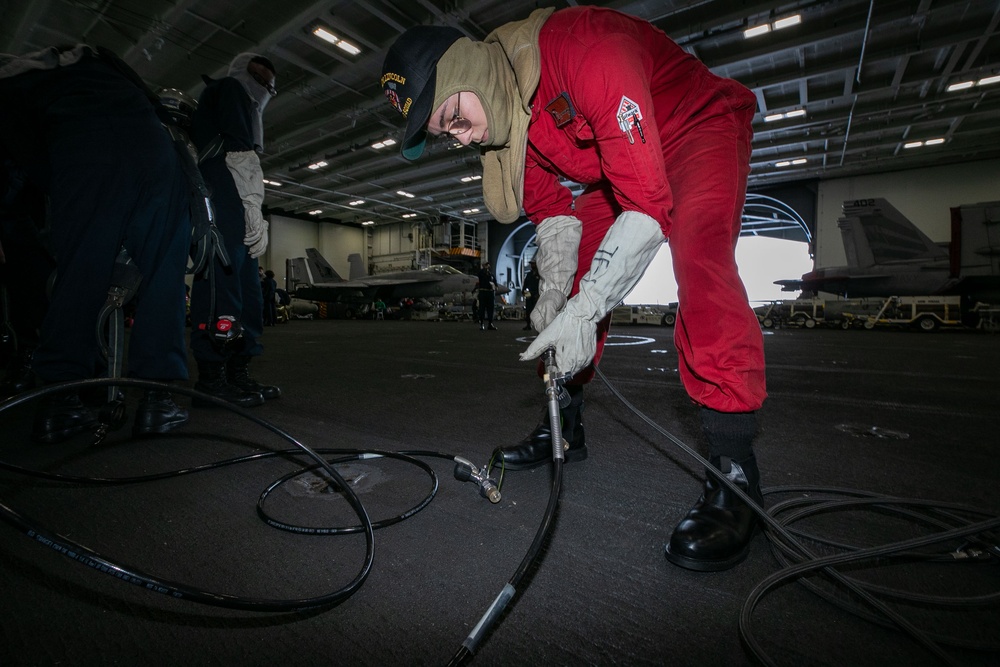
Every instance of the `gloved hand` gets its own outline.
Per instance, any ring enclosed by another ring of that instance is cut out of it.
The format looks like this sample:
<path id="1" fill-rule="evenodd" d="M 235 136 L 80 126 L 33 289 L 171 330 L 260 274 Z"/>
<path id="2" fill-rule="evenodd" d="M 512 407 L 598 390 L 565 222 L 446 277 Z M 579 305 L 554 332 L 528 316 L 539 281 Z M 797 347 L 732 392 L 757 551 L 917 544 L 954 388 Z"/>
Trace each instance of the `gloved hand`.
<path id="1" fill-rule="evenodd" d="M 582 234 L 582 223 L 574 216 L 553 216 L 543 220 L 536 229 L 536 244 L 538 249 L 534 257 L 537 266 L 540 279 L 538 299 L 530 316 L 531 322 L 536 331 L 541 331 L 549 325 L 566 304 L 566 300 L 571 290 L 578 266 L 579 245 Z"/>
<path id="2" fill-rule="evenodd" d="M 574 375 L 591 363 L 596 352 L 596 324 L 626 296 L 639 280 L 659 249 L 664 239 L 659 223 L 648 215 L 635 211 L 624 211 L 609 229 L 595 255 L 588 273 L 581 279 L 579 292 L 520 356 L 521 361 L 537 358 L 549 347 L 555 348 L 555 363 L 560 374 Z"/>
<path id="3" fill-rule="evenodd" d="M 247 237 L 244 238 L 244 243 L 248 248 L 248 253 L 251 258 L 257 258 L 261 256 L 265 253 L 269 242 L 268 225 L 267 220 L 261 220 L 263 227 L 259 235 L 253 238 Z"/>
<path id="4" fill-rule="evenodd" d="M 245 216 L 245 231 L 244 244 L 248 247 L 250 256 L 255 258 L 264 254 L 268 243 L 268 222 L 263 219 L 261 208 L 264 196 L 263 176 L 258 157 L 254 151 L 228 152 L 225 159 L 243 204 Z"/>

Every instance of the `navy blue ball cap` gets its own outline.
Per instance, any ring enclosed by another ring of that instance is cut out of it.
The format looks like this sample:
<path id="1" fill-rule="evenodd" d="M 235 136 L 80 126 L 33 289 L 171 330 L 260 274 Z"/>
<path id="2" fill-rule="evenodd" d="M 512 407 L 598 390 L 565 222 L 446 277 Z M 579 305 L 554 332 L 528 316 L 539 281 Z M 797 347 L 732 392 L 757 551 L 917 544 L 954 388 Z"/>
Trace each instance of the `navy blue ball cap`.
<path id="1" fill-rule="evenodd" d="M 393 107 L 402 114 L 407 123 L 400 151 L 406 159 L 415 160 L 422 154 L 427 137 L 426 126 L 430 117 L 435 93 L 436 71 L 438 61 L 453 43 L 465 35 L 455 28 L 440 26 L 418 26 L 405 31 L 388 50 L 383 66 L 381 81 L 383 91 Z"/>

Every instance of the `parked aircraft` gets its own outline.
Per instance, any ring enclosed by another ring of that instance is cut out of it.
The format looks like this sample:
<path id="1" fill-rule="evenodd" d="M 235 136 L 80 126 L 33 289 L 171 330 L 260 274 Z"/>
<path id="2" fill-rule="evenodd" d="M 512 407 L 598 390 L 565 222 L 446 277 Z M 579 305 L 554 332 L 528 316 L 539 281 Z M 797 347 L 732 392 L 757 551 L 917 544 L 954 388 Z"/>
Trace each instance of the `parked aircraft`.
<path id="1" fill-rule="evenodd" d="M 314 247 L 306 250 L 307 258 L 288 258 L 286 270 L 288 291 L 299 299 L 326 302 L 335 302 L 356 299 L 372 300 L 376 298 L 391 300 L 406 298 L 442 299 L 458 294 L 463 301 L 474 291 L 478 282 L 477 277 L 465 274 L 448 265 L 433 265 L 424 269 L 380 274 L 372 276 L 355 276 L 355 267 L 360 266 L 360 257 L 351 257 L 352 279 L 343 279 Z M 509 291 L 506 286 L 498 285 L 497 294 L 505 294 Z"/>
<path id="2" fill-rule="evenodd" d="M 998 265 L 1000 245 L 989 237 L 988 224 L 998 225 L 1000 219 L 990 220 L 1000 209 L 1000 202 L 973 205 L 952 209 L 952 240 L 948 247 L 936 244 L 884 198 L 844 201 L 843 216 L 838 221 L 848 262 L 846 266 L 820 268 L 805 274 L 799 279 L 774 281 L 785 291 L 800 291 L 814 294 L 820 291 L 850 297 L 940 295 L 961 295 L 975 301 L 1000 302 L 1000 271 Z"/>

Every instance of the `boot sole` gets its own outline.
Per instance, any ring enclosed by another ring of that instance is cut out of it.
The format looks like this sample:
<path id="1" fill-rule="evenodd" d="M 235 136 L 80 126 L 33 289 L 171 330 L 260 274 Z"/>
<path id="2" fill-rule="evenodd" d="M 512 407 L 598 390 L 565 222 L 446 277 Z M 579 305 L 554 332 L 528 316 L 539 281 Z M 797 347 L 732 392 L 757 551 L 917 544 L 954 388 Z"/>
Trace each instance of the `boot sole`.
<path id="1" fill-rule="evenodd" d="M 141 425 L 134 425 L 132 433 L 134 437 L 140 437 L 167 433 L 183 426 L 190 422 L 190 417 L 184 419 L 166 423 L 155 426 Z"/>
<path id="2" fill-rule="evenodd" d="M 33 433 L 31 439 L 35 442 L 41 444 L 57 444 L 80 434 L 87 432 L 92 432 L 99 422 L 96 419 L 94 422 L 67 429 L 56 431 L 50 431 L 39 434 Z"/>
<path id="3" fill-rule="evenodd" d="M 689 570 L 703 572 L 714 572 L 728 570 L 744 561 L 749 553 L 750 547 L 760 529 L 759 526 L 755 526 L 750 538 L 741 550 L 729 558 L 718 560 L 712 560 L 698 559 L 672 553 L 668 542 L 665 548 L 666 559 L 673 564 Z"/>
<path id="4" fill-rule="evenodd" d="M 265 400 L 262 395 L 259 400 L 245 401 L 241 402 L 231 401 L 227 401 L 224 399 L 219 399 L 231 404 L 245 408 L 256 407 L 264 404 Z M 212 408 L 223 407 L 211 402 L 196 397 L 192 399 L 192 406 L 200 408 Z"/>

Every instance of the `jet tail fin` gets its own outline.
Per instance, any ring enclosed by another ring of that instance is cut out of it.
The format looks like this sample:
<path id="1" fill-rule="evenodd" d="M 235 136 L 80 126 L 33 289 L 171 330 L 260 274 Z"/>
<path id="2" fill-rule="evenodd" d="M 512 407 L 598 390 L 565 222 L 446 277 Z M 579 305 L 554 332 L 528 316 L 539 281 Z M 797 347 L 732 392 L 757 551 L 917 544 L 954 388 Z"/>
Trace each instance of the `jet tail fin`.
<path id="1" fill-rule="evenodd" d="M 362 257 L 359 253 L 353 253 L 348 255 L 348 262 L 350 266 L 350 280 L 357 280 L 368 276 Z"/>
<path id="2" fill-rule="evenodd" d="M 344 280 L 321 254 L 316 248 L 306 248 L 306 264 L 309 274 L 310 284 L 344 282 Z"/>
<path id="3" fill-rule="evenodd" d="M 302 287 L 310 287 L 318 284 L 344 282 L 343 278 L 338 274 L 324 257 L 313 247 L 306 250 L 307 257 L 290 258 L 286 259 L 286 268 L 285 289 L 290 294 L 294 294 Z"/>
<path id="4" fill-rule="evenodd" d="M 935 243 L 884 198 L 872 198 L 845 201 L 843 205 L 843 217 L 838 220 L 849 267 L 869 267 L 874 265 L 913 261 L 946 260 L 949 252 Z"/>

